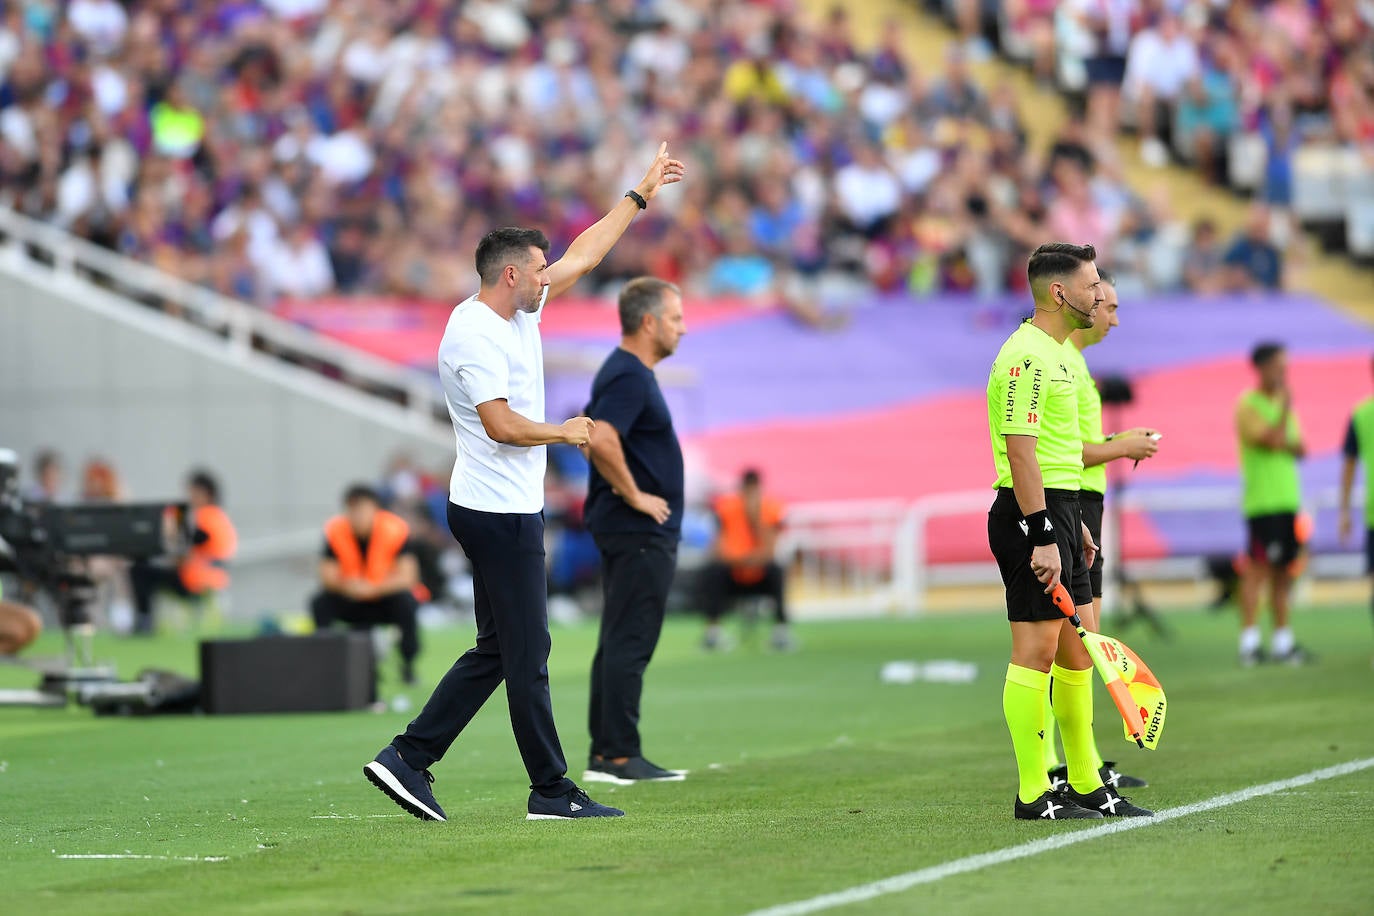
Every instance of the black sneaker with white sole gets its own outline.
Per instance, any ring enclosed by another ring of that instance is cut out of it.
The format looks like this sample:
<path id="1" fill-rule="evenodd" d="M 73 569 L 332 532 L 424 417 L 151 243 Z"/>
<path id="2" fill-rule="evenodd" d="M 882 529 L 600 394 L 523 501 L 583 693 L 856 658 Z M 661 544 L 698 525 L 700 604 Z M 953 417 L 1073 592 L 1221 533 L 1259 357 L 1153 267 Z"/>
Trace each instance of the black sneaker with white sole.
<path id="1" fill-rule="evenodd" d="M 1115 761 L 1104 761 L 1103 765 L 1098 772 L 1104 785 L 1114 788 L 1138 788 L 1145 787 L 1149 784 L 1145 779 L 1120 772 Z M 1068 771 L 1067 766 L 1061 765 L 1050 769 L 1048 773 L 1052 788 L 1059 789 L 1068 785 Z"/>
<path id="2" fill-rule="evenodd" d="M 641 782 L 670 782 L 683 781 L 688 773 L 684 770 L 671 770 L 660 767 L 641 756 L 628 758 L 624 764 L 618 764 L 609 759 L 592 757 L 583 776 L 583 782 L 602 782 L 617 785 L 630 785 Z"/>
<path id="3" fill-rule="evenodd" d="M 1071 786 L 1063 790 L 1064 798 L 1085 809 L 1100 812 L 1103 817 L 1152 817 L 1155 812 L 1135 805 L 1111 787 L 1103 786 L 1087 794 L 1081 794 L 1073 790 Z"/>
<path id="4" fill-rule="evenodd" d="M 549 820 L 606 817 L 622 817 L 625 813 L 619 809 L 597 803 L 590 798 L 584 790 L 576 787 L 563 795 L 550 798 L 533 791 L 529 795 L 527 820 Z"/>
<path id="5" fill-rule="evenodd" d="M 1032 820 L 1102 819 L 1103 815 L 1099 811 L 1085 809 L 1065 797 L 1062 792 L 1054 789 L 1047 791 L 1030 803 L 1020 801 L 1019 795 L 1015 798 L 1014 813 L 1015 819 Z"/>
<path id="6" fill-rule="evenodd" d="M 435 779 L 428 770 L 417 770 L 409 766 L 401 757 L 393 745 L 389 745 L 379 752 L 375 759 L 363 768 L 364 774 L 369 781 L 407 812 L 422 820 L 446 821 L 446 817 L 429 787 Z"/>

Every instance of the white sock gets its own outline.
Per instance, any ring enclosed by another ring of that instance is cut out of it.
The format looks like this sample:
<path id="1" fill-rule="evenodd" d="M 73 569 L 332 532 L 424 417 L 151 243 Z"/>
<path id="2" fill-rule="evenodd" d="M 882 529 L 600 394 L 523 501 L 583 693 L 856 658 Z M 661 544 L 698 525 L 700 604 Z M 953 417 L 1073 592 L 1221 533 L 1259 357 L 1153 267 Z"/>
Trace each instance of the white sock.
<path id="1" fill-rule="evenodd" d="M 1274 631 L 1271 642 L 1273 653 L 1277 656 L 1284 656 L 1289 654 L 1293 650 L 1294 644 L 1294 637 L 1290 627 L 1284 627 Z"/>
<path id="2" fill-rule="evenodd" d="M 1245 653 L 1252 653 L 1257 651 L 1261 645 L 1261 636 L 1258 626 L 1253 626 L 1242 629 L 1240 636 L 1239 644 L 1240 652 Z"/>

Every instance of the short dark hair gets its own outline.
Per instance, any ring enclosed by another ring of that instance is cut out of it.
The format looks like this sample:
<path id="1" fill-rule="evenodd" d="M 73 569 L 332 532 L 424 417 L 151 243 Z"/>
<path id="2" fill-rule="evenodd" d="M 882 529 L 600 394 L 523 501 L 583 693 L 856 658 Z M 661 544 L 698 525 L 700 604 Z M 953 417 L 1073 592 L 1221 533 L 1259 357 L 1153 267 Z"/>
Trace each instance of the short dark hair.
<path id="1" fill-rule="evenodd" d="M 1062 278 L 1074 272 L 1084 263 L 1096 260 L 1097 254 L 1094 245 L 1078 245 L 1062 242 L 1045 243 L 1035 249 L 1029 257 L 1027 267 L 1027 278 L 1033 290 L 1042 280 Z"/>
<path id="2" fill-rule="evenodd" d="M 1115 274 L 1112 270 L 1099 266 L 1098 269 L 1099 277 L 1102 284 L 1116 286 L 1116 279 Z"/>
<path id="3" fill-rule="evenodd" d="M 754 468 L 748 468 L 742 472 L 741 479 L 741 487 L 756 487 L 760 485 L 761 481 L 761 475 L 760 471 Z"/>
<path id="4" fill-rule="evenodd" d="M 377 490 L 368 484 L 360 483 L 354 483 L 347 488 L 344 495 L 344 506 L 351 506 L 363 501 L 369 501 L 380 507 L 381 499 Z"/>
<path id="5" fill-rule="evenodd" d="M 483 284 L 496 283 L 505 266 L 512 263 L 524 264 L 528 259 L 528 248 L 537 247 L 547 255 L 550 247 L 549 239 L 539 230 L 516 227 L 505 227 L 488 232 L 478 244 L 475 255 L 476 269 Z"/>
<path id="6" fill-rule="evenodd" d="M 1284 351 L 1285 347 L 1277 342 L 1267 341 L 1257 344 L 1252 350 L 1250 359 L 1253 367 L 1257 369 L 1261 369 Z"/>
<path id="7" fill-rule="evenodd" d="M 636 333 L 642 325 L 643 317 L 647 314 L 659 315 L 663 308 L 665 292 L 680 292 L 676 285 L 660 279 L 648 276 L 641 276 L 630 280 L 622 289 L 617 300 L 622 334 L 627 336 Z"/>
<path id="8" fill-rule="evenodd" d="M 188 487 L 203 490 L 211 503 L 218 504 L 220 500 L 220 487 L 216 477 L 207 470 L 197 468 L 188 477 Z"/>
<path id="9" fill-rule="evenodd" d="M 34 462 L 34 471 L 40 477 L 50 469 L 56 468 L 60 468 L 62 464 L 61 458 L 57 451 L 52 449 L 45 449 L 37 453 Z"/>

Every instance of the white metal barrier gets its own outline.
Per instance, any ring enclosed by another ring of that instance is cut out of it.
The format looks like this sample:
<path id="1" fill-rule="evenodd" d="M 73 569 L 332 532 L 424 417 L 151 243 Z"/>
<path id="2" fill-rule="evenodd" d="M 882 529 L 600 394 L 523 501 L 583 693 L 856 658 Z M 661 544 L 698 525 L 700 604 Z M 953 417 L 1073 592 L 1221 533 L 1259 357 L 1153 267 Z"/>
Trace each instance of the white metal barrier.
<path id="1" fill-rule="evenodd" d="M 447 410 L 430 374 L 413 371 L 333 341 L 254 306 L 227 297 L 91 243 L 55 227 L 0 206 L 0 230 L 6 257 L 45 264 L 61 276 L 82 276 L 147 305 L 166 308 L 189 324 L 225 339 L 229 353 L 244 359 L 254 352 L 299 365 L 308 365 L 361 391 L 404 407 L 416 430 L 447 426 Z"/>
<path id="2" fill-rule="evenodd" d="M 791 602 L 803 610 L 818 613 L 917 613 L 924 609 L 928 588 L 941 585 L 994 585 L 1001 580 L 993 560 L 950 563 L 932 563 L 929 539 L 932 520 L 984 515 L 994 498 L 990 489 L 931 495 L 914 501 L 890 500 L 838 501 L 793 504 L 787 511 L 787 526 L 779 542 L 779 559 L 795 572 Z M 1122 512 L 1227 511 L 1240 518 L 1240 493 L 1231 487 L 1184 487 L 1125 491 L 1118 502 Z M 1203 577 L 1205 558 L 1199 554 L 1126 559 L 1124 567 L 1132 579 L 1187 581 Z M 1308 572 L 1317 577 L 1347 577 L 1360 575 L 1360 558 L 1351 552 L 1313 556 Z M 1112 510 L 1105 519 L 1103 542 L 1107 563 L 1122 563 L 1121 544 Z M 1330 510 L 1338 506 L 1338 492 L 1331 488 L 1317 493 L 1308 502 L 1308 511 Z M 1103 595 L 1110 607 L 1112 594 Z"/>

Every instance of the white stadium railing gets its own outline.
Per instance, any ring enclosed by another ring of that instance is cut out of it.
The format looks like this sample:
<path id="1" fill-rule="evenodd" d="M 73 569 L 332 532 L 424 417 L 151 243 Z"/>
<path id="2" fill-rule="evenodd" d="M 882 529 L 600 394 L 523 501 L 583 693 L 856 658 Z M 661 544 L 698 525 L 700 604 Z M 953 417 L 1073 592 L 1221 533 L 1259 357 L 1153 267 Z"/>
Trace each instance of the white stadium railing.
<path id="1" fill-rule="evenodd" d="M 0 249 L 7 258 L 44 264 L 60 276 L 84 278 L 151 307 L 161 309 L 225 340 L 229 353 L 245 360 L 253 353 L 269 355 L 290 363 L 307 365 L 354 388 L 404 408 L 416 430 L 447 426 L 447 410 L 430 373 L 414 371 L 340 344 L 247 303 L 235 300 L 94 244 L 53 226 L 22 215 L 9 208 L 0 207 Z"/>
<path id="2" fill-rule="evenodd" d="M 780 561 L 793 570 L 789 602 L 805 614 L 914 614 L 926 609 L 928 590 L 934 586 L 996 585 L 1001 581 L 993 561 L 939 563 L 931 561 L 930 526 L 935 520 L 984 516 L 992 500 L 989 489 L 932 495 L 913 501 L 896 500 L 798 503 L 788 507 L 787 525 L 779 544 Z M 1122 512 L 1228 511 L 1240 518 L 1239 492 L 1229 487 L 1184 487 L 1127 491 L 1119 498 Z M 1203 555 L 1181 555 L 1158 558 L 1126 558 L 1123 568 L 1132 580 L 1191 581 L 1205 577 Z M 1360 574 L 1362 557 L 1352 553 L 1314 555 L 1308 569 L 1315 577 L 1352 577 Z M 1103 539 L 1107 563 L 1123 563 L 1112 511 L 1108 511 Z M 1325 511 L 1337 507 L 1337 491 L 1326 488 L 1307 502 L 1307 511 Z M 1115 606 L 1109 575 L 1106 606 Z"/>

